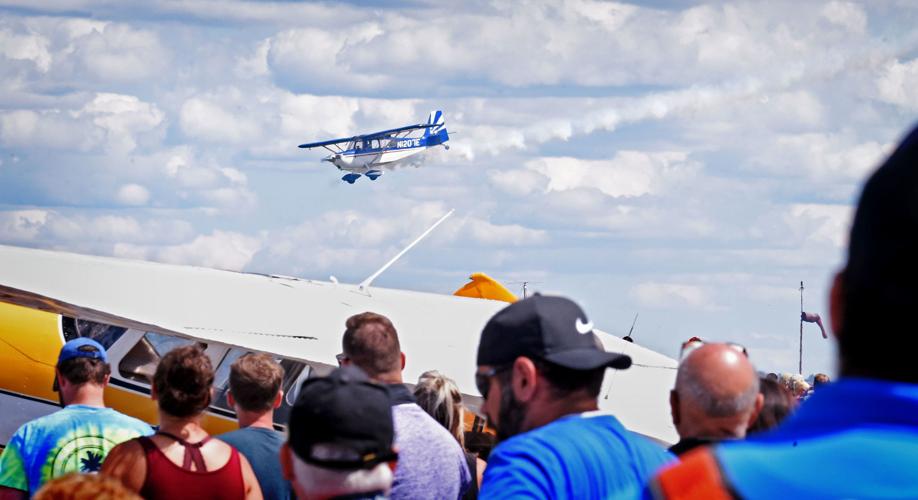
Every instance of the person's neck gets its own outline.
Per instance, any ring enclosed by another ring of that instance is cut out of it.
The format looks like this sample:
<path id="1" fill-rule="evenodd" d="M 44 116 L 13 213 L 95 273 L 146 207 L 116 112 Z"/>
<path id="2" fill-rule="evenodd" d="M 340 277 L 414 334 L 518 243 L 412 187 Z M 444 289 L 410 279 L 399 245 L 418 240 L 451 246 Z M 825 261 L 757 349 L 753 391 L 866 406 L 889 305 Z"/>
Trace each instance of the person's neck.
<path id="1" fill-rule="evenodd" d="M 200 425 L 201 416 L 187 417 L 176 417 L 160 411 L 159 414 L 159 430 L 192 442 L 209 434 Z"/>
<path id="2" fill-rule="evenodd" d="M 104 397 L 104 388 L 95 384 L 87 383 L 73 388 L 68 397 L 64 398 L 65 406 L 74 405 L 80 405 L 101 408 L 105 408 Z"/>
<path id="3" fill-rule="evenodd" d="M 253 412 L 240 409 L 237 404 L 237 417 L 240 428 L 261 428 L 274 430 L 273 409 L 271 410 L 260 412 Z"/>
<path id="4" fill-rule="evenodd" d="M 569 397 L 570 398 L 554 399 L 543 402 L 536 411 L 530 411 L 527 415 L 526 430 L 532 430 L 569 415 L 598 410 L 598 405 L 596 399 L 587 397 L 583 398 Z"/>
<path id="5" fill-rule="evenodd" d="M 396 372 L 392 372 L 376 375 L 378 376 L 373 377 L 373 380 L 381 384 L 404 384 L 403 379 L 401 371 Z"/>

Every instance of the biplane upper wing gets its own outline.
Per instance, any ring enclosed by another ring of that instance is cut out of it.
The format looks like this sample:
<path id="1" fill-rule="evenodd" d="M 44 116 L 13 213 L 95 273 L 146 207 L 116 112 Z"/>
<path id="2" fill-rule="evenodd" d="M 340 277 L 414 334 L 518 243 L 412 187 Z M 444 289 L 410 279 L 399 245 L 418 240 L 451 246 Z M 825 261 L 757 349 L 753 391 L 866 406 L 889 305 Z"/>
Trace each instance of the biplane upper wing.
<path id="1" fill-rule="evenodd" d="M 310 149 L 310 148 L 323 147 L 347 142 L 359 139 L 367 140 L 390 135 L 400 132 L 413 130 L 433 128 L 439 126 L 438 124 L 415 124 L 396 128 L 344 138 L 334 139 L 323 141 L 302 144 L 298 146 L 299 148 Z"/>
<path id="2" fill-rule="evenodd" d="M 372 287 L 368 290 L 351 285 L 94 256 L 0 245 L 0 301 L 115 325 L 174 335 L 270 353 L 324 367 L 336 366 L 335 355 L 340 353 L 345 320 L 351 315 L 371 310 L 388 316 L 398 328 L 401 345 L 406 355 L 405 381 L 412 384 L 423 372 L 436 369 L 455 380 L 473 408 L 480 403 L 474 379 L 477 344 L 483 326 L 494 313 L 506 306 L 505 302 Z M 634 361 L 632 368 L 607 375 L 599 403 L 601 409 L 611 409 L 628 428 L 663 442 L 674 443 L 677 437 L 669 418 L 668 393 L 673 385 L 676 363 L 671 358 L 604 333 L 598 333 L 606 349 L 628 353 Z"/>
<path id="3" fill-rule="evenodd" d="M 352 141 L 357 139 L 362 136 L 354 136 L 356 137 L 341 138 L 309 143 L 302 144 L 297 147 L 301 148 L 308 149 L 319 147 L 324 147 L 344 143 Z"/>

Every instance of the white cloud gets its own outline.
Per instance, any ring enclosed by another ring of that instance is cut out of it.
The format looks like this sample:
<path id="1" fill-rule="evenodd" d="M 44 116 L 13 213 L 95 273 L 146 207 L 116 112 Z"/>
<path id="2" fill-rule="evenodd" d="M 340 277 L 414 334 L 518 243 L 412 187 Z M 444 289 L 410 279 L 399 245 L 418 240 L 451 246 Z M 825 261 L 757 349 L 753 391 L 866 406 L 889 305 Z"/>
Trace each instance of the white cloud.
<path id="1" fill-rule="evenodd" d="M 643 306 L 663 309 L 696 308 L 708 310 L 717 309 L 706 289 L 700 286 L 672 283 L 646 282 L 635 285 L 629 293 Z"/>
<path id="2" fill-rule="evenodd" d="M 215 230 L 210 235 L 198 235 L 191 242 L 162 248 L 150 248 L 145 253 L 139 252 L 137 248 L 122 247 L 120 251 L 126 254 L 143 255 L 158 261 L 176 264 L 196 265 L 206 267 L 231 270 L 243 270 L 262 246 L 260 239 L 235 232 Z"/>
<path id="3" fill-rule="evenodd" d="M 822 10 L 822 14 L 827 20 L 856 34 L 863 34 L 867 25 L 867 15 L 861 7 L 853 2 L 831 1 L 824 6 Z"/>
<path id="4" fill-rule="evenodd" d="M 150 199 L 150 193 L 145 187 L 137 184 L 125 184 L 120 187 L 116 195 L 116 199 L 122 204 L 134 206 L 146 205 Z"/>
<path id="5" fill-rule="evenodd" d="M 33 209 L 35 210 L 21 210 L 0 212 L 0 240 L 10 243 L 15 243 L 30 242 L 36 238 L 47 221 L 49 212 L 45 210 Z"/>
<path id="6" fill-rule="evenodd" d="M 802 236 L 807 240 L 817 242 L 827 242 L 840 249 L 846 246 L 851 222 L 853 218 L 853 207 L 846 205 L 800 204 L 795 204 L 790 207 L 787 222 L 797 236 Z"/>
<path id="7" fill-rule="evenodd" d="M 888 63 L 877 78 L 877 86 L 880 100 L 900 106 L 911 111 L 918 110 L 918 58 L 903 62 L 895 60 Z"/>
<path id="8" fill-rule="evenodd" d="M 74 36 L 65 53 L 68 60 L 76 63 L 80 71 L 85 71 L 94 78 L 100 80 L 131 81 L 157 76 L 169 60 L 169 56 L 154 32 L 137 30 L 128 25 L 117 23 L 109 23 L 102 25 L 88 25 L 81 23 L 72 29 L 70 34 Z"/>
<path id="9" fill-rule="evenodd" d="M 658 194 L 667 186 L 694 175 L 699 168 L 698 164 L 689 160 L 687 154 L 682 152 L 661 152 L 619 151 L 611 160 L 587 160 L 569 157 L 540 158 L 528 161 L 523 170 L 491 171 L 490 176 L 497 186 L 512 194 L 528 194 L 540 188 L 544 192 L 556 192 L 580 189 L 596 189 L 607 196 L 619 198 L 637 197 L 650 194 Z M 547 182 L 537 179 L 532 173 L 540 174 Z"/>
<path id="10" fill-rule="evenodd" d="M 8 59 L 19 60 L 27 60 L 33 62 L 38 70 L 43 73 L 48 72 L 52 62 L 52 56 L 49 50 L 50 41 L 45 37 L 39 34 L 32 33 L 23 35 L 16 34 L 7 29 L 0 29 L 0 53 Z"/>
<path id="11" fill-rule="evenodd" d="M 37 147 L 87 152 L 102 149 L 116 153 L 128 153 L 135 149 L 139 141 L 151 134 L 151 140 L 158 140 L 161 126 L 164 122 L 164 113 L 154 104 L 145 102 L 134 96 L 106 93 L 98 93 L 81 107 L 68 109 L 56 107 L 38 110 L 23 109 L 0 112 L 0 141 L 11 147 Z"/>
<path id="12" fill-rule="evenodd" d="M 182 105 L 180 117 L 180 121 L 183 132 L 191 138 L 200 139 L 205 141 L 216 142 L 239 143 L 252 140 L 260 135 L 257 124 L 242 114 L 235 114 L 226 110 L 216 103 L 206 99 L 198 98 L 190 98 Z"/>
<path id="13" fill-rule="evenodd" d="M 779 134 L 775 136 L 774 144 L 762 150 L 760 154 L 752 157 L 751 162 L 759 168 L 772 172 L 784 173 L 796 176 L 803 174 L 808 177 L 820 180 L 835 180 L 858 181 L 862 179 L 873 169 L 891 152 L 892 144 L 868 140 L 861 142 L 849 132 L 841 133 L 818 133 L 814 132 L 791 135 Z"/>

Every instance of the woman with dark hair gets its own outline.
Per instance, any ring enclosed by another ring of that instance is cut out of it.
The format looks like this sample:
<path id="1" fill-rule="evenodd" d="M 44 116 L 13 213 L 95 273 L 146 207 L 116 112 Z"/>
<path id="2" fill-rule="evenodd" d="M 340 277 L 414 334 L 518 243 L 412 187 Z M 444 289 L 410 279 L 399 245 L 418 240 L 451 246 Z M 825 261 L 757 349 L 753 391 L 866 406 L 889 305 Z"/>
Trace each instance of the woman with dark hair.
<path id="1" fill-rule="evenodd" d="M 766 431 L 776 426 L 787 416 L 795 410 L 797 404 L 793 395 L 780 383 L 770 378 L 764 378 L 760 380 L 760 392 L 764 397 L 764 401 L 762 409 L 753 425 L 747 431 L 748 434 L 756 433 Z"/>
<path id="2" fill-rule="evenodd" d="M 198 498 L 223 499 L 262 499 L 261 491 L 250 465 L 244 456 L 229 445 L 219 440 L 212 440 L 200 424 L 201 417 L 211 402 L 214 373 L 210 360 L 197 344 L 177 348 L 166 354 L 158 365 L 153 379 L 152 396 L 159 408 L 159 429 L 153 436 L 130 440 L 114 448 L 107 457 L 101 472 L 119 479 L 129 488 L 147 499 Z"/>
<path id="3" fill-rule="evenodd" d="M 467 500 L 473 500 L 477 498 L 486 463 L 474 453 L 468 451 L 465 445 L 464 434 L 464 408 L 462 404 L 462 395 L 456 383 L 451 379 L 441 374 L 437 371 L 428 371 L 421 375 L 415 388 L 414 394 L 417 404 L 448 430 L 456 439 L 462 447 L 465 454 L 470 473 L 475 480 L 470 486 L 463 498 Z"/>

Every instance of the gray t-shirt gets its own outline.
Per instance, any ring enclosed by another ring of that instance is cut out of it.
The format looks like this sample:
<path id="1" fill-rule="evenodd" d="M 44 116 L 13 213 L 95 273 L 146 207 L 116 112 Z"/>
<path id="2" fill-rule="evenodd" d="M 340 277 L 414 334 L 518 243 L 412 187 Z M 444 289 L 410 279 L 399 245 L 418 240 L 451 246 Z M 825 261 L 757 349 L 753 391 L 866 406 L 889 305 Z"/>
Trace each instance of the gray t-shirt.
<path id="1" fill-rule="evenodd" d="M 396 386 L 390 386 L 396 404 L 392 407 L 395 430 L 395 441 L 399 455 L 391 496 L 395 500 L 409 499 L 413 500 L 432 499 L 460 499 L 472 481 L 466 462 L 464 452 L 455 438 L 440 424 L 415 403 L 411 402 L 410 393 L 406 388 L 402 391 Z"/>
<path id="2" fill-rule="evenodd" d="M 293 496 L 290 483 L 282 477 L 279 455 L 280 449 L 284 442 L 283 435 L 273 430 L 262 428 L 248 427 L 217 436 L 221 440 L 236 448 L 249 462 L 259 483 L 265 500 L 290 500 Z"/>

